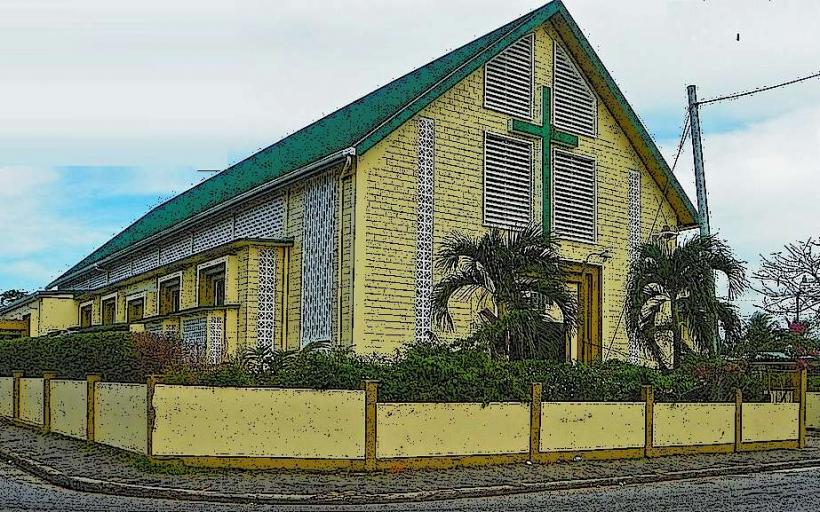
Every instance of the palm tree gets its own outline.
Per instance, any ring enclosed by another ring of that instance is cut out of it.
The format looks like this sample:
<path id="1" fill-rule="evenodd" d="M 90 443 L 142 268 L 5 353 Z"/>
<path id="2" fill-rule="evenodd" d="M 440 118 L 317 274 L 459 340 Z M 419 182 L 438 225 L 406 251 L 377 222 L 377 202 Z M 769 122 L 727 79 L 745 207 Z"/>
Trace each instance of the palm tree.
<path id="1" fill-rule="evenodd" d="M 449 308 L 450 298 L 466 300 L 476 296 L 481 301 L 490 300 L 493 307 L 480 312 L 483 323 L 472 338 L 489 347 L 494 356 L 515 359 L 550 357 L 558 359 L 563 354 L 565 333 L 575 328 L 576 301 L 566 286 L 556 244 L 535 225 L 520 230 L 505 232 L 493 229 L 477 239 L 455 232 L 447 238 L 437 256 L 436 266 L 444 275 L 433 291 L 433 317 L 437 326 L 444 330 L 453 330 L 453 321 Z M 553 306 L 562 313 L 562 325 L 558 324 L 547 312 Z"/>
<path id="2" fill-rule="evenodd" d="M 668 369 L 661 343 L 662 339 L 672 339 L 672 368 L 679 368 L 685 351 L 689 350 L 683 339 L 685 329 L 693 346 L 702 352 L 710 352 L 717 335 L 716 326 L 720 322 L 728 340 L 737 337 L 741 324 L 736 308 L 729 302 L 718 298 L 715 293 L 716 273 L 725 275 L 728 285 L 728 299 L 733 301 L 747 286 L 744 263 L 736 259 L 728 245 L 713 236 L 697 236 L 678 246 L 670 246 L 667 242 L 659 240 L 641 245 L 631 265 L 627 291 L 627 327 L 637 338 L 644 351 L 664 369 Z"/>

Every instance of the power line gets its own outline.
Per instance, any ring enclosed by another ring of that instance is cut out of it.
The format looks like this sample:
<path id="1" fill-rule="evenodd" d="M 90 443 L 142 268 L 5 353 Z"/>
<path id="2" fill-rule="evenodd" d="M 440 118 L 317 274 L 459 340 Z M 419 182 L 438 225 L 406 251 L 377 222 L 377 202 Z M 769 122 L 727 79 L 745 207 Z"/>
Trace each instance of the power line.
<path id="1" fill-rule="evenodd" d="M 806 81 L 811 79 L 820 78 L 820 72 L 808 76 L 802 77 L 785 82 L 769 86 L 765 86 L 748 91 L 736 93 L 724 96 L 698 102 L 697 105 L 705 105 L 722 101 L 731 100 L 783 87 Z"/>

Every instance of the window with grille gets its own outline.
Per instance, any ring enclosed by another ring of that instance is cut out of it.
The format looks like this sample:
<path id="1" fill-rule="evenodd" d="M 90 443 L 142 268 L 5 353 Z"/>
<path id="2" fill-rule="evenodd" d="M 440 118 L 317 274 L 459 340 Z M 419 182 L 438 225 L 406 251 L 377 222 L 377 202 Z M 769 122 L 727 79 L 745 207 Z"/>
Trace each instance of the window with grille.
<path id="1" fill-rule="evenodd" d="M 334 265 L 336 242 L 336 182 L 332 173 L 327 173 L 307 181 L 304 192 L 304 200 L 302 254 L 302 300 L 301 331 L 302 345 L 318 341 L 331 341 L 333 308 Z"/>
<path id="2" fill-rule="evenodd" d="M 510 46 L 488 62 L 485 66 L 485 88 L 484 101 L 485 107 L 522 118 L 532 119 L 533 91 L 533 37 L 531 33 Z"/>
<path id="3" fill-rule="evenodd" d="M 630 258 L 634 258 L 638 252 L 641 242 L 642 235 L 641 233 L 642 229 L 641 178 L 639 171 L 630 169 L 628 179 L 628 233 L 630 253 Z M 636 333 L 630 331 L 629 336 L 629 361 L 633 363 L 637 363 L 639 359 L 639 345 Z"/>
<path id="4" fill-rule="evenodd" d="M 553 98 L 553 121 L 556 127 L 566 131 L 594 137 L 597 129 L 597 102 L 595 96 L 590 87 L 567 52 L 559 44 L 555 44 L 554 59 Z"/>
<path id="5" fill-rule="evenodd" d="M 561 151 L 555 151 L 553 157 L 554 166 L 553 173 L 553 193 L 554 229 L 559 237 L 594 243 L 596 238 L 596 220 L 597 212 L 595 163 L 593 159 Z"/>
<path id="6" fill-rule="evenodd" d="M 257 338 L 257 345 L 268 347 L 273 347 L 276 324 L 275 320 L 276 314 L 276 253 L 274 249 L 264 248 L 259 251 L 259 276 L 258 299 Z"/>
<path id="7" fill-rule="evenodd" d="M 420 118 L 417 123 L 418 129 L 418 138 L 417 189 L 418 193 L 417 222 L 416 292 L 415 301 L 415 340 L 424 341 L 428 339 L 432 324 L 433 258 L 434 226 L 434 193 L 435 171 L 435 120 L 426 118 Z"/>
<path id="8" fill-rule="evenodd" d="M 531 222 L 532 175 L 533 147 L 530 141 L 502 136 L 485 132 L 484 180 L 484 224 L 488 226 L 512 229 L 524 227 Z"/>

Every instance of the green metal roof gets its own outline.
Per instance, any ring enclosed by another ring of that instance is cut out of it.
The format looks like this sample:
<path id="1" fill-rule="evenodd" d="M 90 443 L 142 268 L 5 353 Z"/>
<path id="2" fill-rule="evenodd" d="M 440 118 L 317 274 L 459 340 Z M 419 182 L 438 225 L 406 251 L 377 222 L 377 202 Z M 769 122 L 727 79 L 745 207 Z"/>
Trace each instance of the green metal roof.
<path id="1" fill-rule="evenodd" d="M 135 244 L 171 228 L 175 225 L 279 177 L 315 162 L 331 154 L 354 146 L 360 155 L 372 147 L 449 89 L 521 37 L 557 14 L 562 16 L 595 66 L 603 75 L 616 97 L 624 97 L 560 1 L 556 0 L 487 34 L 392 82 L 281 140 L 153 209 L 77 264 L 48 286 L 53 287 L 86 268 Z M 686 207 L 696 217 L 695 209 L 677 182 L 646 131 L 624 98 L 623 106 L 671 178 L 674 190 L 681 194 Z"/>

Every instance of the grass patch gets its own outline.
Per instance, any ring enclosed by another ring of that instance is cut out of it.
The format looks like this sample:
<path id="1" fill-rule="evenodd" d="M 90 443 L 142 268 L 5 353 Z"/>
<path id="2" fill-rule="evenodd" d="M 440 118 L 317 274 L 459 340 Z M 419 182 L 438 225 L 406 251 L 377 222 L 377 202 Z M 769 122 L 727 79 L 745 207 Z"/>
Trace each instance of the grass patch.
<path id="1" fill-rule="evenodd" d="M 178 461 L 161 461 L 153 460 L 144 455 L 133 454 L 128 456 L 127 463 L 141 472 L 152 474 L 169 475 L 184 475 L 196 472 L 195 470 L 186 466 Z"/>

